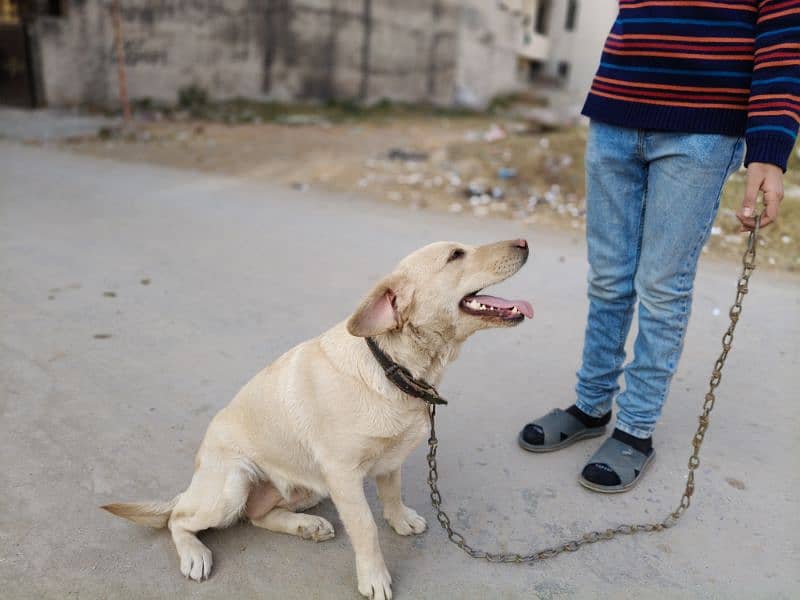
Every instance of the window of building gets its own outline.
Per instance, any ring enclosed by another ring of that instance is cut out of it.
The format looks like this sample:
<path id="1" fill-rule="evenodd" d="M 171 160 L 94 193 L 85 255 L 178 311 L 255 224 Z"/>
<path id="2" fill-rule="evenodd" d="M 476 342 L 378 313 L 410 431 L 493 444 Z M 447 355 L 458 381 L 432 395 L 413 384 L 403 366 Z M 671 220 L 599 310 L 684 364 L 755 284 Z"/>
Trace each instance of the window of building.
<path id="1" fill-rule="evenodd" d="M 563 61 L 558 63 L 557 72 L 558 70 L 558 75 L 560 79 L 565 80 L 569 77 L 570 65 L 567 61 Z"/>
<path id="2" fill-rule="evenodd" d="M 527 77 L 529 82 L 536 82 L 541 76 L 544 68 L 544 64 L 539 61 L 531 60 L 533 61 L 528 61 L 527 68 Z"/>
<path id="3" fill-rule="evenodd" d="M 535 32 L 542 35 L 547 35 L 549 27 L 551 9 L 552 7 L 552 0 L 539 0 L 537 7 L 534 25 Z"/>
<path id="4" fill-rule="evenodd" d="M 568 31 L 574 31 L 576 26 L 578 9 L 578 0 L 568 0 L 567 10 L 566 14 L 565 29 Z"/>
<path id="5" fill-rule="evenodd" d="M 47 0 L 46 4 L 47 8 L 45 13 L 50 16 L 62 17 L 66 16 L 67 12 L 67 0 Z"/>

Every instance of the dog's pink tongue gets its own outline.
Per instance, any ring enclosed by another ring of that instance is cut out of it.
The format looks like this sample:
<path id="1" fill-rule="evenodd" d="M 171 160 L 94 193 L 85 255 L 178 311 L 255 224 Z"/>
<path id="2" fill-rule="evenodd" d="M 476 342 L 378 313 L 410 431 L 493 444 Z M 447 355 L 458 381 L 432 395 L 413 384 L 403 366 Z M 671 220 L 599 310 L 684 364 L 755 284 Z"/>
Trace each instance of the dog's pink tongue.
<path id="1" fill-rule="evenodd" d="M 534 311 L 532 306 L 529 302 L 522 300 L 508 300 L 488 295 L 480 295 L 473 298 L 483 305 L 504 309 L 511 309 L 515 307 L 525 316 L 528 318 L 533 318 Z"/>

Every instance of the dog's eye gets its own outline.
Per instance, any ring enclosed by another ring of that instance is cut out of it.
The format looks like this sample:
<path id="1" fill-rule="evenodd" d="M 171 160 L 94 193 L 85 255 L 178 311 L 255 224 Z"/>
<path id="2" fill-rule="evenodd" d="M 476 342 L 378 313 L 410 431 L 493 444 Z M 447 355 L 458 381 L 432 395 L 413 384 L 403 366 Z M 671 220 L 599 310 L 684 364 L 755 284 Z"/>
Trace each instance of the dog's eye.
<path id="1" fill-rule="evenodd" d="M 463 249 L 457 248 L 452 251 L 448 259 L 448 263 L 462 258 L 465 256 L 465 252 Z"/>

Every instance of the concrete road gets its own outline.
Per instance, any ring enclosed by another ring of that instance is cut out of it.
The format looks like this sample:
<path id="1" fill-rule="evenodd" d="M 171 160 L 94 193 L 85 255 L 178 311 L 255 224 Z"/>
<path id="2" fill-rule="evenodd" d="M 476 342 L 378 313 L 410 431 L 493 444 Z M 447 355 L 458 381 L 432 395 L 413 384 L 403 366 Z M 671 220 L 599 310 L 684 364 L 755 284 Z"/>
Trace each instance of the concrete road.
<path id="1" fill-rule="evenodd" d="M 341 524 L 329 501 L 314 509 L 335 523 L 337 538 L 318 544 L 241 525 L 202 536 L 215 553 L 214 576 L 203 585 L 183 580 L 168 533 L 136 527 L 96 508 L 109 501 L 170 498 L 189 483 L 194 453 L 210 419 L 250 376 L 285 350 L 346 317 L 364 292 L 403 255 L 426 242 L 444 238 L 476 243 L 525 235 L 535 249 L 531 262 L 501 290 L 534 300 L 538 316 L 518 329 L 478 333 L 448 373 L 441 390 L 452 402 L 441 411 L 441 488 L 455 524 L 477 545 L 501 550 L 539 548 L 587 531 L 624 522 L 661 519 L 678 501 L 696 418 L 739 272 L 736 264 L 703 264 L 684 359 L 655 440 L 660 456 L 642 484 L 629 494 L 605 498 L 580 488 L 575 477 L 600 440 L 539 457 L 520 451 L 514 438 L 526 420 L 571 400 L 584 323 L 584 246 L 579 237 L 522 228 L 509 222 L 427 214 L 312 192 L 301 193 L 186 172 L 103 161 L 0 143 L 0 457 L 0 596 L 7 598 L 356 598 L 353 556 Z M 430 531 L 413 539 L 397 537 L 381 520 L 379 533 L 398 599 L 631 598 L 796 598 L 800 577 L 800 445 L 798 280 L 757 271 L 704 448 L 695 501 L 680 526 L 669 531 L 603 543 L 532 566 L 490 565 L 472 561 L 445 540 L 428 504 L 423 448 L 412 454 L 405 471 L 405 500 L 429 519 Z M 379 516 L 373 483 L 368 497 Z"/>
<path id="2" fill-rule="evenodd" d="M 0 139 L 4 138 L 21 141 L 50 142 L 63 139 L 96 135 L 102 128 L 118 128 L 121 124 L 120 118 L 89 114 L 78 110 L 60 109 L 22 109 L 0 106 Z"/>

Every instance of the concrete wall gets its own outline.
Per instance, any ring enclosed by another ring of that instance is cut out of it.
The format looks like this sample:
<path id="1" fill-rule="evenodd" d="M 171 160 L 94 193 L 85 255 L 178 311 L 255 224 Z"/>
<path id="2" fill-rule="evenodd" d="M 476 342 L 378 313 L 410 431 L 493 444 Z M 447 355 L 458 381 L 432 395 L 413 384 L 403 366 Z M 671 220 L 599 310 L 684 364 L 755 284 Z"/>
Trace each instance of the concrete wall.
<path id="1" fill-rule="evenodd" d="M 458 0 L 168 0 L 122 0 L 129 96 L 174 102 L 180 88 L 194 83 L 206 89 L 212 98 L 247 97 L 257 99 L 338 99 L 432 101 L 444 104 L 451 103 L 455 87 L 458 15 Z M 108 3 L 101 0 L 71 0 L 66 18 L 40 17 L 35 27 L 40 52 L 47 102 L 51 105 L 87 104 L 105 106 L 117 104 L 117 79 L 112 28 Z"/>
<path id="2" fill-rule="evenodd" d="M 517 71 L 517 51 L 524 33 L 522 17 L 516 11 L 518 2 L 506 2 L 510 10 L 500 11 L 493 0 L 463 0 L 460 16 L 455 102 L 474 107 L 484 107 L 494 96 L 518 90 L 522 87 Z"/>
<path id="3" fill-rule="evenodd" d="M 402 101 L 484 106 L 496 95 L 519 90 L 527 85 L 518 72 L 518 57 L 530 53 L 533 46 L 525 47 L 525 15 L 535 14 L 536 0 L 504 0 L 502 11 L 495 0 L 122 0 L 129 97 L 175 102 L 179 88 L 193 84 L 204 88 L 214 100 L 241 96 L 253 99 L 355 99 L 371 102 L 384 98 Z M 117 103 L 117 73 L 108 0 L 69 0 L 67 17 L 40 17 L 34 26 L 46 102 L 54 106 L 80 104 L 114 107 Z M 564 31 L 566 0 L 554 0 L 548 37 L 539 44 L 546 71 L 554 75 L 561 60 L 572 64 L 565 91 L 577 98 L 585 93 L 598 62 L 604 38 L 617 11 L 617 0 L 581 0 L 575 32 Z"/>

